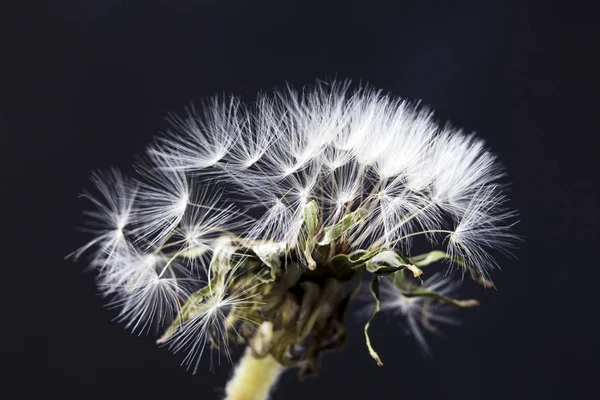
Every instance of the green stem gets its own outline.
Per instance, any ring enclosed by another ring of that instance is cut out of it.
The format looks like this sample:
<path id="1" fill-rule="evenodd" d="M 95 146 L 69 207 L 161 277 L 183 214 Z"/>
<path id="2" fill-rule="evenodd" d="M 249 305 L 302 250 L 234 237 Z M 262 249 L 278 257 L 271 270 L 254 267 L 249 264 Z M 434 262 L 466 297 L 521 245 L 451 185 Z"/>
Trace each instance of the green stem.
<path id="1" fill-rule="evenodd" d="M 226 386 L 226 396 L 225 400 L 264 400 L 268 399 L 271 388 L 276 382 L 280 374 L 284 369 L 270 354 L 261 358 L 255 358 L 252 353 L 249 346 L 247 347 L 244 355 L 235 369 L 234 375 L 229 381 Z"/>

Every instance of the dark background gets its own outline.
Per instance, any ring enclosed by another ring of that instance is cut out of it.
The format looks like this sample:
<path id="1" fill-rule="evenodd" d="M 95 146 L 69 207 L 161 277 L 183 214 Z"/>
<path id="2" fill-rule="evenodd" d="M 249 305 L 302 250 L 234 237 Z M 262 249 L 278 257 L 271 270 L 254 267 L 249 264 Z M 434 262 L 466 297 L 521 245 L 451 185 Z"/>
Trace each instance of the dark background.
<path id="1" fill-rule="evenodd" d="M 74 228 L 81 225 L 85 201 L 78 199 L 92 169 L 114 165 L 128 171 L 134 154 L 141 153 L 157 131 L 167 128 L 164 115 L 217 93 L 235 93 L 250 101 L 256 93 L 289 82 L 298 87 L 335 76 L 365 82 L 408 99 L 421 99 L 434 108 L 439 119 L 478 132 L 503 161 L 511 178 L 513 205 L 521 211 L 521 222 L 516 230 L 526 238 L 514 260 L 501 260 L 502 271 L 493 276 L 499 290 L 481 290 L 482 308 L 462 312 L 463 327 L 446 329 L 446 339 L 431 338 L 434 359 L 423 359 L 411 338 L 405 338 L 400 327 L 382 317 L 375 324 L 373 340 L 386 365 L 379 369 L 366 352 L 360 324 L 354 323 L 345 352 L 326 355 L 319 378 L 299 383 L 293 371 L 285 374 L 273 399 L 447 398 L 456 399 L 594 398 L 597 394 L 598 282 L 598 129 L 597 64 L 598 38 L 594 13 L 569 2 L 562 7 L 524 2 L 457 3 L 397 2 L 382 7 L 373 1 L 308 2 L 192 1 L 102 1 L 3 2 L 1 8 L 0 47 L 1 255 L 0 261 L 2 398 L 35 399 L 217 399 L 230 371 L 225 361 L 212 373 L 206 358 L 195 376 L 179 366 L 182 358 L 154 345 L 152 337 L 135 337 L 111 320 L 115 315 L 96 293 L 93 274 L 82 272 L 84 265 L 62 259 L 86 239 Z"/>

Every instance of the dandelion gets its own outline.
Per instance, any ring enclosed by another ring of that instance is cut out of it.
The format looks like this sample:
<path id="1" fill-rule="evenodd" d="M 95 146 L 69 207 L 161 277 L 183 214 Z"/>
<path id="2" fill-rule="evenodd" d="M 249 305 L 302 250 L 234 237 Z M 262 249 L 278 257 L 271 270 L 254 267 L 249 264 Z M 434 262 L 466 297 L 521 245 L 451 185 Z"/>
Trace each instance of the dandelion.
<path id="1" fill-rule="evenodd" d="M 511 231 L 517 213 L 507 208 L 503 169 L 481 139 L 448 125 L 440 126 L 430 109 L 365 86 L 352 91 L 350 81 L 323 83 L 298 91 L 289 87 L 270 96 L 262 93 L 250 106 L 235 98 L 214 98 L 198 112 L 192 107 L 183 117 L 171 116 L 173 129 L 157 139 L 135 165 L 136 176 L 128 179 L 115 169 L 91 176 L 98 193 L 84 195 L 97 209 L 86 213 L 93 238 L 72 254 L 75 259 L 89 253 L 90 265 L 97 270 L 99 289 L 119 311 L 117 319 L 137 333 L 163 332 L 157 342 L 184 356 L 183 363 L 196 373 L 204 355 L 231 358 L 230 346 L 244 343 L 248 349 L 227 386 L 227 399 L 266 398 L 282 370 L 295 367 L 301 376 L 317 373 L 322 353 L 343 346 L 347 333 L 344 315 L 363 278 L 369 279 L 370 315 L 364 327 L 367 349 L 379 365 L 384 365 L 369 336 L 370 324 L 380 311 L 393 313 L 426 353 L 430 352 L 424 333 L 458 321 L 448 313 L 454 309 L 478 305 L 476 300 L 456 298 L 464 274 L 489 287 L 498 254 L 509 254 L 517 238 Z M 426 254 L 413 254 L 414 243 L 431 248 Z"/>

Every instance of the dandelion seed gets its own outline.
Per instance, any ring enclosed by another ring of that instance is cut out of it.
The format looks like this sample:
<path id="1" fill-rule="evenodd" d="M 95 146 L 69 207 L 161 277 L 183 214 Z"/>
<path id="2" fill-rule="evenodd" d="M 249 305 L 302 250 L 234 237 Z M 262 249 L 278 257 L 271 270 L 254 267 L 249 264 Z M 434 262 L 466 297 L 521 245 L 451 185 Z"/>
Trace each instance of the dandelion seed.
<path id="1" fill-rule="evenodd" d="M 70 255 L 77 258 L 93 246 L 97 247 L 94 259 L 91 264 L 102 269 L 111 264 L 116 256 L 127 244 L 125 228 L 130 223 L 133 216 L 133 206 L 138 184 L 126 178 L 116 168 L 104 173 L 97 172 L 92 175 L 92 180 L 98 191 L 98 196 L 88 193 L 84 194 L 98 209 L 86 212 L 86 216 L 90 218 L 93 225 L 92 231 L 96 236 L 85 245 Z"/>
<path id="2" fill-rule="evenodd" d="M 391 279 L 383 279 L 381 289 L 381 310 L 390 312 L 401 316 L 408 333 L 416 339 L 425 355 L 430 355 L 430 349 L 424 334 L 423 329 L 433 333 L 439 333 L 435 324 L 457 325 L 461 322 L 451 315 L 453 309 L 447 305 L 434 301 L 430 298 L 417 296 L 411 297 L 404 295 Z M 443 296 L 451 298 L 455 296 L 461 281 L 455 281 L 452 277 L 437 273 L 430 277 L 420 286 L 413 285 L 412 289 L 423 291 L 435 292 Z M 411 287 L 407 286 L 405 291 L 409 292 Z"/>
<path id="3" fill-rule="evenodd" d="M 198 115 L 192 107 L 184 119 L 171 114 L 170 121 L 175 130 L 164 136 L 160 137 L 155 147 L 150 148 L 149 153 L 165 161 L 161 167 L 170 170 L 198 171 L 215 165 L 226 156 L 243 126 L 243 121 L 239 119 L 240 103 L 236 98 L 224 99 L 213 98 L 205 107 L 203 114 Z"/>
<path id="4" fill-rule="evenodd" d="M 161 243 L 177 226 L 181 220 L 186 210 L 191 191 L 184 171 L 178 169 L 170 170 L 164 170 L 160 167 L 175 165 L 170 159 L 157 157 L 154 165 L 143 165 L 138 167 L 142 174 L 142 181 L 138 194 L 138 206 L 135 220 L 137 228 L 132 232 L 137 235 L 139 241 L 145 242 L 149 248 Z"/>
<path id="5" fill-rule="evenodd" d="M 238 173 L 251 167 L 257 164 L 262 157 L 272 144 L 275 139 L 281 132 L 281 117 L 278 113 L 273 101 L 264 95 L 259 97 L 254 108 L 254 114 L 250 114 L 248 110 L 239 118 L 243 120 L 235 123 L 236 128 L 234 131 L 236 136 L 230 149 L 226 156 L 227 163 L 226 168 L 234 173 Z"/>
<path id="6" fill-rule="evenodd" d="M 484 276 L 489 278 L 489 272 L 496 266 L 496 262 L 490 254 L 488 249 L 496 249 L 510 256 L 510 250 L 514 245 L 516 236 L 510 231 L 515 222 L 508 224 L 504 221 L 513 220 L 517 213 L 505 208 L 506 197 L 497 186 L 482 187 L 473 197 L 466 208 L 453 233 L 449 234 L 448 253 L 467 260 L 479 270 Z"/>

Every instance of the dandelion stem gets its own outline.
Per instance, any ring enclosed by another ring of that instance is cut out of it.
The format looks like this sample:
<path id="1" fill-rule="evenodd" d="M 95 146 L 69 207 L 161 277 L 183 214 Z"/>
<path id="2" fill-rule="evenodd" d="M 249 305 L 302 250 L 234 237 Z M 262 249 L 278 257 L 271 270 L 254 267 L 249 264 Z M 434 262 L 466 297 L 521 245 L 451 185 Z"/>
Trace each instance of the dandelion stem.
<path id="1" fill-rule="evenodd" d="M 236 368 L 233 376 L 226 385 L 226 396 L 225 400 L 266 400 L 272 387 L 276 382 L 279 376 L 284 369 L 270 354 L 262 358 L 255 358 L 252 353 L 249 347 L 247 347 L 244 355 Z"/>

